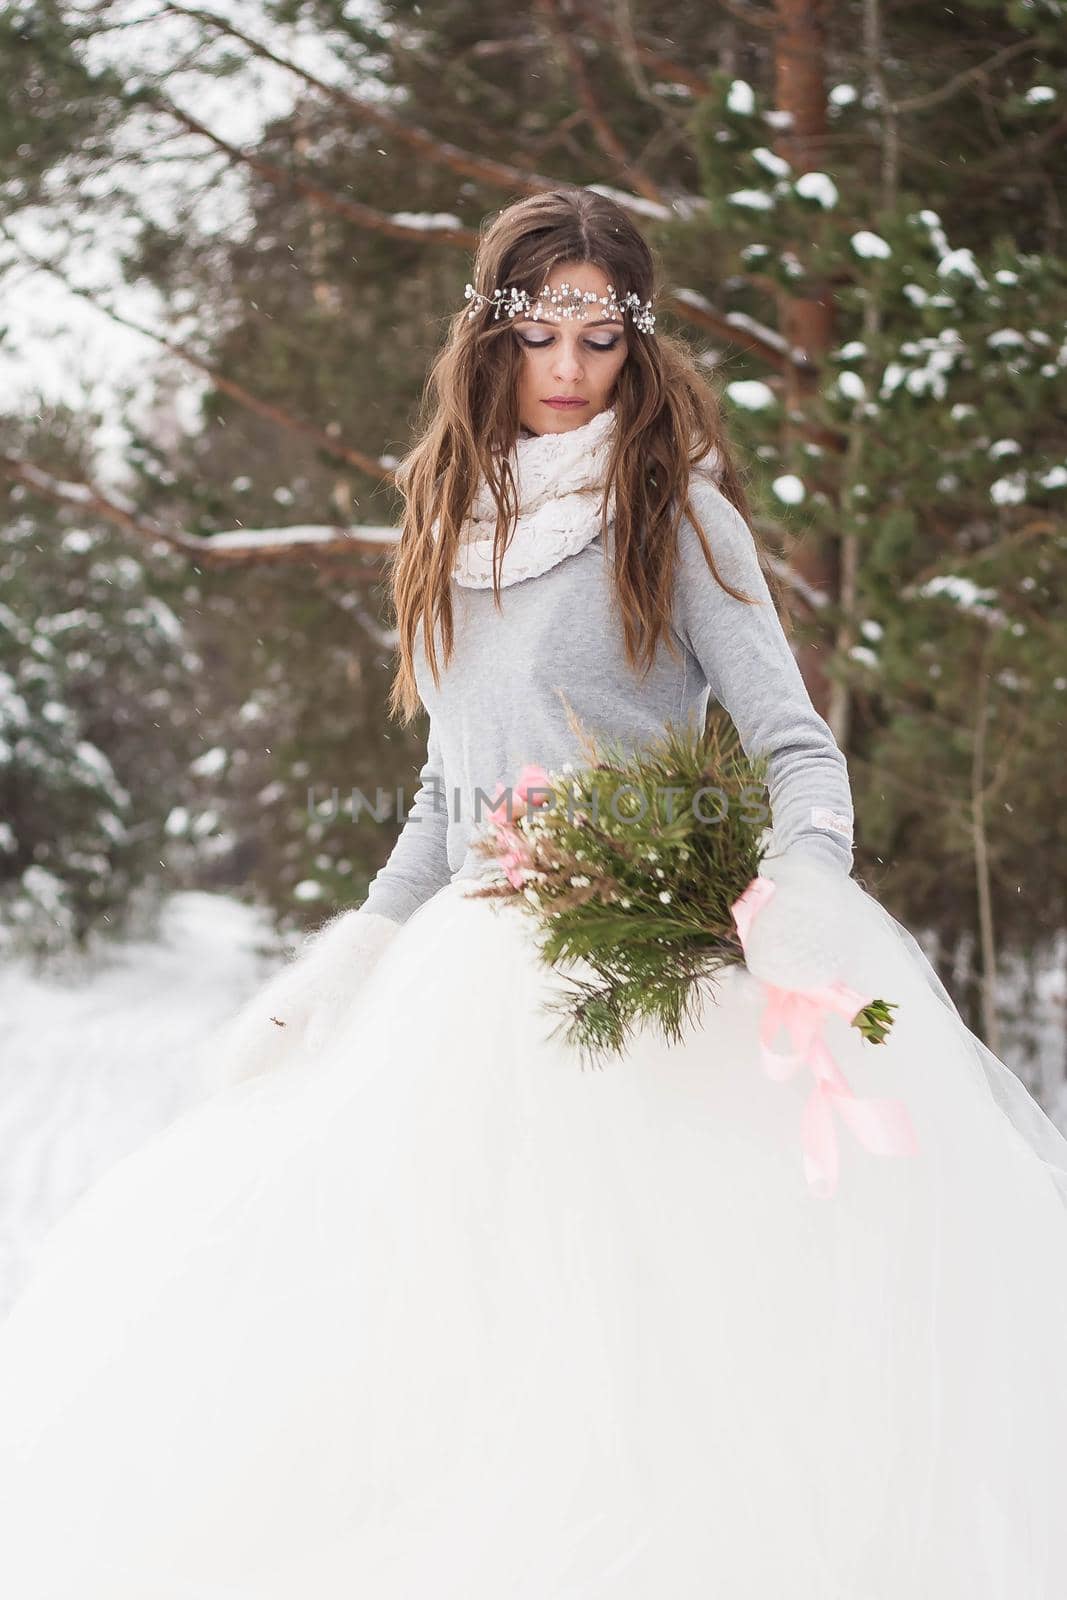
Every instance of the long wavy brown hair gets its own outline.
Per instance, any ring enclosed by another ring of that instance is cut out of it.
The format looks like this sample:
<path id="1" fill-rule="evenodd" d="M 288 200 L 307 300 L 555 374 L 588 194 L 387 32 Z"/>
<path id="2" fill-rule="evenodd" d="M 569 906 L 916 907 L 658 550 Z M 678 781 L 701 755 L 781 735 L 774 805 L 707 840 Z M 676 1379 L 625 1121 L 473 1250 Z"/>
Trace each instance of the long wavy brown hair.
<path id="1" fill-rule="evenodd" d="M 465 306 L 454 313 L 446 342 L 433 361 L 417 421 L 417 442 L 398 465 L 395 479 L 405 502 L 401 536 L 388 564 L 400 658 L 389 696 L 389 713 L 407 724 L 421 708 L 412 659 L 416 631 L 419 627 L 435 684 L 441 683 L 435 631 L 439 625 L 446 667 L 455 646 L 449 578 L 480 475 L 484 476 L 498 509 L 494 546 L 494 600 L 500 608 L 499 565 L 517 515 L 517 491 L 508 456 L 519 434 L 516 379 L 523 353 L 507 316 L 498 320 L 484 303 L 474 317 Z M 661 638 L 675 651 L 669 629 L 678 527 L 686 515 L 698 533 L 710 571 L 723 588 L 740 600 L 749 600 L 721 577 L 706 535 L 689 500 L 691 467 L 710 449 L 718 450 L 718 488 L 749 523 L 745 492 L 724 433 L 718 399 L 685 344 L 658 329 L 651 336 L 634 329 L 612 397 L 617 422 L 601 508 L 606 536 L 608 488 L 615 485 L 614 583 L 627 657 L 636 672 L 649 670 Z M 471 275 L 479 294 L 514 286 L 536 298 L 557 264 L 591 263 L 601 268 L 620 297 L 630 292 L 655 304 L 659 288 L 653 254 L 628 212 L 611 199 L 577 186 L 523 198 L 502 210 L 482 232 Z"/>

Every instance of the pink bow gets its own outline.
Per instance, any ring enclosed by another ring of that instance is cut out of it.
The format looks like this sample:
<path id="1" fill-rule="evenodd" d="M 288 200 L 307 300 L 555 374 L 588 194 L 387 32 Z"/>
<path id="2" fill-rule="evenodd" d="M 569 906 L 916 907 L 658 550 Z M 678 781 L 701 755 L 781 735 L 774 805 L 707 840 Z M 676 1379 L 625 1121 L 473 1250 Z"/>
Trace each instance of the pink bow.
<path id="1" fill-rule="evenodd" d="M 914 1128 L 903 1101 L 887 1099 L 857 1099 L 821 1037 L 822 1022 L 831 1015 L 841 1015 L 850 1021 L 873 999 L 837 982 L 813 990 L 786 990 L 764 982 L 767 1002 L 760 1026 L 761 1057 L 767 1076 L 782 1082 L 805 1064 L 811 1068 L 815 1080 L 801 1117 L 801 1141 L 805 1174 L 811 1190 L 820 1197 L 831 1197 L 836 1190 L 839 1166 L 837 1140 L 833 1114 L 834 1105 L 861 1145 L 874 1155 L 914 1155 L 918 1147 Z M 743 949 L 754 919 L 777 889 L 772 880 L 756 877 L 731 908 Z M 785 1030 L 794 1049 L 788 1054 L 770 1048 L 781 1028 Z"/>

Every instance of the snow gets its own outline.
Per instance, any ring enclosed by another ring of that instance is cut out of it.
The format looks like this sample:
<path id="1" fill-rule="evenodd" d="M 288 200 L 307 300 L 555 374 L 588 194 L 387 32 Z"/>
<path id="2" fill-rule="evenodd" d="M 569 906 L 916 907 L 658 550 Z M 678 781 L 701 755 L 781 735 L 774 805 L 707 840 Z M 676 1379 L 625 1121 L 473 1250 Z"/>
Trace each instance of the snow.
<path id="1" fill-rule="evenodd" d="M 776 404 L 776 397 L 770 386 L 761 380 L 752 379 L 735 381 L 726 385 L 726 394 L 731 402 L 744 410 L 751 411 L 764 410 Z"/>
<path id="2" fill-rule="evenodd" d="M 947 238 L 941 225 L 939 215 L 930 208 L 923 208 L 908 219 L 920 223 L 928 229 L 930 236 L 930 241 L 939 256 L 944 255 L 949 249 Z"/>
<path id="3" fill-rule="evenodd" d="M 453 213 L 425 213 L 398 211 L 388 214 L 393 222 L 411 229 L 428 233 L 445 230 L 461 230 L 465 224 Z"/>
<path id="4" fill-rule="evenodd" d="M 872 669 L 877 669 L 880 665 L 877 653 L 868 646 L 854 645 L 849 649 L 848 653 L 851 658 Z"/>
<path id="5" fill-rule="evenodd" d="M 1025 348 L 1026 344 L 1026 337 L 1017 329 L 1005 328 L 997 331 L 987 336 L 986 343 L 993 349 L 1002 349 Z"/>
<path id="6" fill-rule="evenodd" d="M 158 936 L 114 947 L 78 980 L 48 980 L 35 976 L 26 962 L 8 961 L 0 974 L 0 1011 L 5 1019 L 0 1060 L 0 1316 L 25 1280 L 43 1235 L 93 1180 L 208 1092 L 196 1057 L 199 1044 L 281 961 L 281 949 L 260 953 L 271 941 L 269 914 L 222 895 L 186 891 L 165 901 Z"/>
<path id="7" fill-rule="evenodd" d="M 370 545 L 390 545 L 398 542 L 400 534 L 396 526 L 356 525 L 346 528 L 330 525 L 295 525 L 275 528 L 241 529 L 210 534 L 204 539 L 205 546 L 230 552 L 264 550 L 300 544 L 334 544 L 340 539 L 349 538 L 355 543 Z"/>
<path id="8" fill-rule="evenodd" d="M 790 163 L 767 147 L 756 147 L 751 152 L 753 159 L 771 175 L 777 177 L 787 177 L 792 170 Z"/>
<path id="9" fill-rule="evenodd" d="M 128 804 L 130 796 L 117 784 L 113 768 L 106 754 L 90 741 L 82 740 L 77 742 L 74 748 L 74 754 L 77 761 L 85 770 L 121 804 Z"/>
<path id="10" fill-rule="evenodd" d="M 728 91 L 726 101 L 726 109 L 736 115 L 751 116 L 755 109 L 755 97 L 751 87 L 745 80 L 735 79 L 731 84 Z"/>
<path id="11" fill-rule="evenodd" d="M 124 619 L 128 625 L 139 628 L 147 624 L 152 625 L 170 641 L 176 643 L 181 640 L 183 633 L 183 626 L 168 605 L 156 596 L 145 596 L 142 604 L 125 612 Z"/>
<path id="12" fill-rule="evenodd" d="M 925 356 L 925 365 L 910 368 L 897 361 L 889 362 L 884 370 L 880 391 L 880 398 L 888 398 L 902 384 L 913 395 L 931 394 L 936 398 L 944 398 L 947 392 L 947 376 L 966 351 L 955 329 L 945 329 L 935 338 L 909 342 L 901 347 L 901 354 L 917 357 Z"/>
<path id="13" fill-rule="evenodd" d="M 989 604 L 997 599 L 997 590 L 979 587 L 972 579 L 956 574 L 944 574 L 930 579 L 918 589 L 919 594 L 927 598 L 945 597 L 964 610 L 972 610 L 979 606 Z"/>
<path id="14" fill-rule="evenodd" d="M 14 681 L 7 672 L 0 670 L 0 728 L 15 729 L 28 727 L 31 722 L 30 712 L 25 700 L 17 690 Z"/>
<path id="15" fill-rule="evenodd" d="M 71 529 L 64 533 L 59 542 L 60 549 L 73 554 L 85 554 L 98 542 L 98 536 L 86 530 L 80 529 Z"/>
<path id="16" fill-rule="evenodd" d="M 802 503 L 806 496 L 806 489 L 802 480 L 796 474 L 784 474 L 775 478 L 771 484 L 771 488 L 778 500 L 787 505 L 797 505 Z"/>
<path id="17" fill-rule="evenodd" d="M 844 371 L 839 376 L 837 382 L 838 389 L 843 398 L 856 402 L 866 399 L 867 390 L 862 377 L 857 373 L 850 371 Z"/>
<path id="18" fill-rule="evenodd" d="M 863 259 L 888 259 L 891 254 L 891 249 L 888 243 L 879 235 L 870 230 L 862 229 L 851 235 L 850 242 L 855 253 Z"/>
<path id="19" fill-rule="evenodd" d="M 989 490 L 990 498 L 994 504 L 1004 506 L 1025 503 L 1027 491 L 1027 478 L 1025 472 L 1020 471 L 994 481 Z"/>
<path id="20" fill-rule="evenodd" d="M 774 204 L 774 198 L 763 190 L 736 190 L 727 196 L 728 201 L 732 204 L 749 209 L 771 209 Z"/>
<path id="21" fill-rule="evenodd" d="M 731 310 L 726 315 L 726 320 L 730 326 L 752 334 L 768 347 L 780 350 L 784 354 L 790 354 L 788 342 L 778 331 L 769 327 L 747 313 Z M 806 359 L 805 352 L 798 349 L 795 353 L 800 359 Z"/>
<path id="22" fill-rule="evenodd" d="M 209 777 L 215 777 L 224 770 L 229 758 L 229 752 L 223 747 L 217 746 L 209 749 L 190 763 L 189 771 L 198 776 Z"/>
<path id="23" fill-rule="evenodd" d="M 587 189 L 613 200 L 633 214 L 643 216 L 656 221 L 674 221 L 679 212 L 688 213 L 691 208 L 706 209 L 708 202 L 699 196 L 680 196 L 675 204 L 668 205 L 603 184 L 588 184 Z"/>
<path id="24" fill-rule="evenodd" d="M 987 287 L 986 281 L 979 267 L 972 251 L 967 247 L 950 251 L 941 258 L 937 270 L 939 276 L 946 276 L 955 273 L 971 278 L 979 287 Z"/>
<path id="25" fill-rule="evenodd" d="M 316 880 L 310 879 L 304 879 L 295 884 L 292 891 L 293 896 L 296 900 L 304 902 L 311 902 L 322 898 L 325 892 L 323 885 Z"/>
<path id="26" fill-rule="evenodd" d="M 832 209 L 838 204 L 839 192 L 830 175 L 820 171 L 811 171 L 801 175 L 793 185 L 796 194 L 802 198 L 815 201 L 828 211 Z"/>

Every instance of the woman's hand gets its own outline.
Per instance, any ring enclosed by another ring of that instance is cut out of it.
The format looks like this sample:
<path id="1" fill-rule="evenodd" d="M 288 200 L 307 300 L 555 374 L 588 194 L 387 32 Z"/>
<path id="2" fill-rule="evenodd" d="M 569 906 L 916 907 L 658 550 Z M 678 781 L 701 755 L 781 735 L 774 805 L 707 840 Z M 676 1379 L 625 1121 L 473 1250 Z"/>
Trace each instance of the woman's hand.
<path id="1" fill-rule="evenodd" d="M 278 1069 L 306 1054 L 314 1054 L 325 1047 L 346 1003 L 364 986 L 381 956 L 401 926 L 391 919 L 356 907 L 331 918 L 306 937 L 300 951 L 251 996 L 236 1013 L 207 1042 L 203 1074 L 212 1092 Z"/>
<path id="2" fill-rule="evenodd" d="M 846 921 L 841 915 L 847 878 L 837 869 L 798 849 L 768 858 L 760 865 L 759 876 L 775 883 L 775 892 L 754 917 L 745 942 L 746 965 L 755 977 L 780 989 L 807 990 L 825 987 L 841 978 L 847 961 L 847 943 L 842 932 Z"/>

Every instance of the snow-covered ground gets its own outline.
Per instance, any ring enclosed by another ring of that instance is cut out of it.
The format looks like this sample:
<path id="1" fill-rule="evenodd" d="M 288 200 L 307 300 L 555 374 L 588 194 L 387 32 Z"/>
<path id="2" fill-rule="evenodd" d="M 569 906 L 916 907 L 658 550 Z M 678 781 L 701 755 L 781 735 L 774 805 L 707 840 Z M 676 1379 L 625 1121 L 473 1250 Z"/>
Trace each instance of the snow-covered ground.
<path id="1" fill-rule="evenodd" d="M 184 891 L 170 897 L 164 905 L 159 938 L 118 945 L 78 984 L 40 981 L 23 965 L 12 961 L 0 975 L 0 1318 L 23 1283 L 44 1233 L 100 1173 L 208 1092 L 197 1066 L 198 1046 L 268 973 L 284 953 L 272 937 L 269 914 L 223 895 Z"/>

